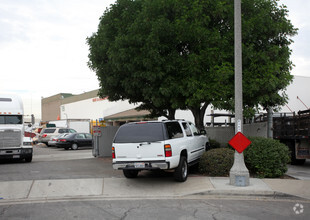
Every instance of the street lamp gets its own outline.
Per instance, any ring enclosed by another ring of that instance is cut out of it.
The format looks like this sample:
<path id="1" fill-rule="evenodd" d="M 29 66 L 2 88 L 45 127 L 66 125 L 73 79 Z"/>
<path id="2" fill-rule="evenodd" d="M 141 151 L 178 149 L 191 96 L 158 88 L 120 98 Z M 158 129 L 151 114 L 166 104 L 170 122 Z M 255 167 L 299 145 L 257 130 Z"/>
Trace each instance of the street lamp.
<path id="1" fill-rule="evenodd" d="M 235 47 L 234 45 L 235 51 L 235 133 L 243 132 L 243 110 L 242 87 L 242 56 L 241 21 L 241 0 L 234 0 L 234 33 Z M 249 186 L 249 172 L 245 165 L 243 153 L 238 153 L 235 149 L 234 159 L 234 163 L 230 171 L 230 185 L 239 186 Z"/>

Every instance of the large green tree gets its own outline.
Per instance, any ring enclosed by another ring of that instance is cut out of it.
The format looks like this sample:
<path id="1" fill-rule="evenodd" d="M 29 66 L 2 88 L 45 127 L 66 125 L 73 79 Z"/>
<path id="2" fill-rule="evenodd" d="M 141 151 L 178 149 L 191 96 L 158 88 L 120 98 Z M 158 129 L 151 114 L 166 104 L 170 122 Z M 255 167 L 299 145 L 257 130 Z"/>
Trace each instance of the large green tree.
<path id="1" fill-rule="evenodd" d="M 87 39 L 90 50 L 89 57 L 89 65 L 97 74 L 100 84 L 100 95 L 108 95 L 110 100 L 128 99 L 132 103 L 143 102 L 141 108 L 150 110 L 155 115 L 165 115 L 170 118 L 174 118 L 175 109 L 188 109 L 192 111 L 197 126 L 203 127 L 203 120 L 207 106 L 211 104 L 218 108 L 233 109 L 234 75 L 234 19 L 233 0 L 119 0 L 106 11 L 100 19 L 99 30 Z M 260 105 L 267 107 L 273 107 L 286 101 L 286 95 L 277 93 L 286 87 L 292 79 L 290 72 L 292 65 L 289 58 L 291 52 L 289 48 L 291 42 L 290 37 L 296 34 L 296 30 L 287 18 L 287 8 L 278 5 L 276 0 L 242 0 L 243 58 L 243 70 L 244 106 L 251 109 Z"/>

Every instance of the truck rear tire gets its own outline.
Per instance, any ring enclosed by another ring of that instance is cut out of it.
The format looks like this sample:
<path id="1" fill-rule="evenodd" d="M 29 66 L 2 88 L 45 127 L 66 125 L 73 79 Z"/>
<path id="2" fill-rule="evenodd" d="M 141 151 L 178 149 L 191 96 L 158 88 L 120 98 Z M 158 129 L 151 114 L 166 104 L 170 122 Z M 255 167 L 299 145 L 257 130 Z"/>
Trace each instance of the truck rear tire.
<path id="1" fill-rule="evenodd" d="M 137 170 L 123 170 L 123 173 L 126 178 L 136 178 L 138 174 L 139 171 Z"/>
<path id="2" fill-rule="evenodd" d="M 175 170 L 174 175 L 174 179 L 179 182 L 185 182 L 187 180 L 188 174 L 188 165 L 186 159 L 186 157 L 182 156 L 181 155 L 178 167 Z"/>

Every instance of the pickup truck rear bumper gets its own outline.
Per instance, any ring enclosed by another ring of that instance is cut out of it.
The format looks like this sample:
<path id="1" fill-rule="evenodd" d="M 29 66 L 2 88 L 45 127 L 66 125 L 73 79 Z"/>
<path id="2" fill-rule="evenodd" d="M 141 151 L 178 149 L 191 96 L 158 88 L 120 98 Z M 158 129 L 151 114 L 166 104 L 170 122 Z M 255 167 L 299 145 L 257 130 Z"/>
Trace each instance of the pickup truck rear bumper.
<path id="1" fill-rule="evenodd" d="M 162 169 L 169 169 L 170 165 L 170 163 L 165 161 L 141 161 L 143 162 L 138 161 L 136 162 L 115 162 L 112 164 L 113 168 L 119 170 L 128 169 L 133 170 L 131 169 L 143 170 Z"/>

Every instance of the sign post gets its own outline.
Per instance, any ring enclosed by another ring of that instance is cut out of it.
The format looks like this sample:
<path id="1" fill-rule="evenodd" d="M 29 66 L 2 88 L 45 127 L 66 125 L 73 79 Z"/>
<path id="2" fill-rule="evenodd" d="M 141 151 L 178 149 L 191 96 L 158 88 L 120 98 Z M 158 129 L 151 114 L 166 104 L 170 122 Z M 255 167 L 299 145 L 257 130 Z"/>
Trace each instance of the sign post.
<path id="1" fill-rule="evenodd" d="M 235 51 L 235 130 L 236 136 L 240 132 L 242 135 L 243 127 L 243 111 L 242 88 L 242 54 L 241 31 L 241 0 L 234 0 L 234 23 L 235 47 L 234 45 Z M 249 186 L 249 172 L 245 165 L 244 160 L 243 152 L 239 153 L 236 149 L 234 156 L 234 162 L 233 166 L 230 171 L 230 185 L 239 186 Z"/>

